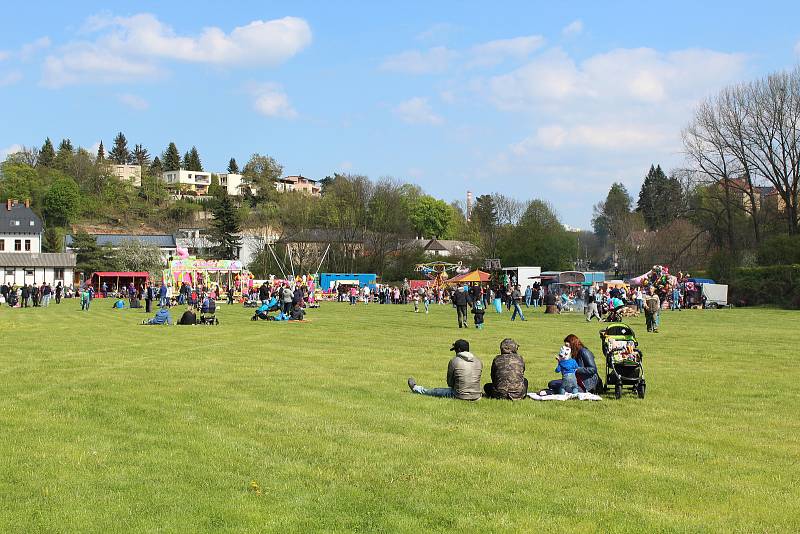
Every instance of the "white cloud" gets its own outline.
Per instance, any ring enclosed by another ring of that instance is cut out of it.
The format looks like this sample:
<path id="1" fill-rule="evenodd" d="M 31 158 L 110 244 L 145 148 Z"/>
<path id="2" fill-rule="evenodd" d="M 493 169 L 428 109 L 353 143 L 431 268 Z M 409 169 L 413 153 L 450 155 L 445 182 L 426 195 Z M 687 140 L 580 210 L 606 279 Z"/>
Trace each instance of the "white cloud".
<path id="1" fill-rule="evenodd" d="M 9 58 L 11 55 L 9 51 L 1 50 L 0 51 L 0 61 L 3 61 Z"/>
<path id="2" fill-rule="evenodd" d="M 12 144 L 11 146 L 4 148 L 0 148 L 0 161 L 4 161 L 9 155 L 19 152 L 23 149 L 22 145 L 18 144 Z"/>
<path id="3" fill-rule="evenodd" d="M 440 125 L 444 123 L 444 119 L 433 111 L 426 97 L 415 97 L 402 102 L 394 108 L 393 113 L 406 123 L 413 124 Z"/>
<path id="4" fill-rule="evenodd" d="M 51 38 L 44 36 L 22 46 L 19 53 L 20 58 L 25 61 L 29 59 L 38 52 L 46 49 L 51 46 Z"/>
<path id="5" fill-rule="evenodd" d="M 253 105 L 255 110 L 264 116 L 271 117 L 291 119 L 297 117 L 297 112 L 292 106 L 287 95 L 278 84 L 267 83 L 250 86 L 250 92 L 254 98 Z"/>
<path id="6" fill-rule="evenodd" d="M 540 48 L 545 44 L 545 39 L 539 35 L 534 35 L 507 39 L 495 40 L 484 43 L 474 46 L 471 50 L 471 54 L 472 58 L 469 62 L 469 66 L 475 67 L 482 66 L 490 66 L 498 64 L 507 59 L 515 59 L 519 60 L 526 59 L 531 53 Z"/>
<path id="7" fill-rule="evenodd" d="M 311 29 L 305 20 L 293 17 L 265 21 L 257 20 L 226 33 L 218 27 L 208 27 L 190 35 L 180 35 L 153 15 L 144 13 L 126 17 L 95 16 L 88 20 L 83 30 L 89 34 L 97 34 L 94 39 L 70 43 L 46 58 L 43 83 L 53 87 L 85 81 L 109 82 L 134 80 L 140 77 L 152 76 L 160 72 L 159 62 L 168 60 L 231 66 L 270 66 L 280 64 L 298 53 L 312 42 Z"/>
<path id="8" fill-rule="evenodd" d="M 117 97 L 120 102 L 126 106 L 139 111 L 143 111 L 149 108 L 149 102 L 143 98 L 139 96 L 134 94 L 125 93 L 123 94 L 119 94 Z"/>
<path id="9" fill-rule="evenodd" d="M 382 64 L 380 69 L 388 71 L 411 74 L 427 74 L 444 72 L 449 66 L 452 61 L 457 57 L 457 53 L 444 47 L 435 47 L 425 51 L 413 50 L 400 53 L 386 58 Z"/>
<path id="10" fill-rule="evenodd" d="M 581 34 L 584 28 L 583 22 L 579 19 L 573 21 L 562 29 L 562 35 L 569 37 Z"/>
<path id="11" fill-rule="evenodd" d="M 5 74 L 0 74 L 0 87 L 9 86 L 19 82 L 23 79 L 23 74 L 19 71 L 14 70 Z"/>
<path id="12" fill-rule="evenodd" d="M 450 23 L 438 23 L 433 25 L 424 31 L 419 33 L 415 37 L 416 40 L 424 42 L 428 42 L 441 41 L 447 38 L 453 33 L 460 29 L 459 27 Z"/>

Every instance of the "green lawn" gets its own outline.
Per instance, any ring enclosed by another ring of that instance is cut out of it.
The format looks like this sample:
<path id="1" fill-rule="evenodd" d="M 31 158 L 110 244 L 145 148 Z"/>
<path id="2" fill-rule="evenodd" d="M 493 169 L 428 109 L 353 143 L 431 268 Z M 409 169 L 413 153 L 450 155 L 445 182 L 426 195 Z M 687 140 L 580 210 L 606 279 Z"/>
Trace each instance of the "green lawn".
<path id="1" fill-rule="evenodd" d="M 648 398 L 558 403 L 491 401 L 473 403 L 411 395 L 405 382 L 411 374 L 424 386 L 443 386 L 451 342 L 462 334 L 485 364 L 484 383 L 501 338 L 512 337 L 519 342 L 530 382 L 538 388 L 554 377 L 554 354 L 565 334 L 577 333 L 599 357 L 599 323 L 587 325 L 579 315 L 547 316 L 536 312 L 524 323 L 488 312 L 484 331 L 458 331 L 453 308 L 436 305 L 429 316 L 411 313 L 411 307 L 326 304 L 303 324 L 250 322 L 251 309 L 222 306 L 218 327 L 143 327 L 141 310 L 112 312 L 109 301 L 96 300 L 90 313 L 81 313 L 75 300 L 45 309 L 0 310 L 0 532 L 243 531 L 570 531 L 785 532 L 800 531 L 798 349 L 798 312 L 758 309 L 664 312 L 661 334 L 646 334 L 643 317 L 631 320 L 645 356 Z M 255 480 L 261 493 L 248 488 Z"/>

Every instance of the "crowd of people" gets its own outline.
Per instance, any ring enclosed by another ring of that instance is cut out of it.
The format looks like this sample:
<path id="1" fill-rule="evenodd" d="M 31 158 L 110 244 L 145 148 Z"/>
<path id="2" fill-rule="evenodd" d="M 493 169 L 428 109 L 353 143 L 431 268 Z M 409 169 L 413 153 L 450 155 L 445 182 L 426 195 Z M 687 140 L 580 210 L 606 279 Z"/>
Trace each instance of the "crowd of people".
<path id="1" fill-rule="evenodd" d="M 480 358 L 471 352 L 469 342 L 463 339 L 456 340 L 449 349 L 456 354 L 449 360 L 446 377 L 446 387 L 427 388 L 419 385 L 413 377 L 409 377 L 407 381 L 408 386 L 413 393 L 430 396 L 453 398 L 474 401 L 484 397 L 496 399 L 519 400 L 526 398 L 529 392 L 529 380 L 525 377 L 526 367 L 523 357 L 519 353 L 519 344 L 509 337 L 500 342 L 499 354 L 493 359 L 490 372 L 490 381 L 481 387 L 483 364 Z M 537 392 L 538 396 L 589 393 L 596 394 L 600 392 L 603 386 L 593 354 L 575 334 L 567 335 L 555 358 L 556 364 L 554 372 L 561 377 L 547 382 L 547 387 Z"/>
<path id="2" fill-rule="evenodd" d="M 59 281 L 54 288 L 50 283 L 44 282 L 38 285 L 36 283 L 19 285 L 7 283 L 0 285 L 0 305 L 4 304 L 11 307 L 48 307 L 53 299 L 58 305 L 65 296 L 71 297 L 72 289 L 65 290 L 64 286 Z"/>

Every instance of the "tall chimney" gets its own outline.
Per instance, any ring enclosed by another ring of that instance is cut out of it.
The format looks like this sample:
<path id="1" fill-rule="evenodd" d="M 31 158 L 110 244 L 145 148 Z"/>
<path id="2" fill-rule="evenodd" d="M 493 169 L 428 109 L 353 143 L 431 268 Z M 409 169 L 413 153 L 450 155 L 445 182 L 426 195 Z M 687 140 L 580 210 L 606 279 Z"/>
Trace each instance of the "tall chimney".
<path id="1" fill-rule="evenodd" d="M 471 215 L 473 204 L 473 195 L 471 191 L 467 191 L 466 215 L 466 218 L 468 222 L 471 220 Z"/>

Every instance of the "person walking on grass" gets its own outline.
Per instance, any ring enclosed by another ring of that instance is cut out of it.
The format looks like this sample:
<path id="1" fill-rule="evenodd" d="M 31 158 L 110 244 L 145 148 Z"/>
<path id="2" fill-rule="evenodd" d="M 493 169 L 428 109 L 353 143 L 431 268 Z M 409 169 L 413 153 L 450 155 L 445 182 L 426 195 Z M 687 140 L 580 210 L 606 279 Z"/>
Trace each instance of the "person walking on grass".
<path id="1" fill-rule="evenodd" d="M 526 288 L 524 295 L 526 308 L 529 308 L 531 304 L 532 300 L 533 291 L 530 285 L 529 284 Z"/>
<path id="2" fill-rule="evenodd" d="M 650 286 L 644 301 L 645 315 L 647 330 L 649 332 L 658 333 L 657 313 L 659 313 L 661 304 L 658 296 L 655 292 L 654 288 Z"/>
<path id="3" fill-rule="evenodd" d="M 481 396 L 481 386 L 482 362 L 469 351 L 469 344 L 466 340 L 460 339 L 454 342 L 450 350 L 457 354 L 449 361 L 446 382 L 448 387 L 438 388 L 425 388 L 417 384 L 413 377 L 409 377 L 407 381 L 408 386 L 413 393 L 423 395 L 438 397 L 454 398 L 462 400 L 479 400 Z"/>
<path id="4" fill-rule="evenodd" d="M 586 321 L 590 323 L 592 319 L 596 317 L 598 321 L 602 322 L 602 318 L 600 314 L 598 309 L 597 298 L 594 292 L 589 292 L 586 298 Z"/>
<path id="5" fill-rule="evenodd" d="M 522 321 L 526 321 L 526 320 L 522 312 L 520 304 L 521 304 L 522 296 L 520 289 L 520 286 L 515 286 L 512 292 L 511 291 L 510 299 L 514 309 L 511 318 L 513 322 L 518 314 Z"/>
<path id="6" fill-rule="evenodd" d="M 465 289 L 463 286 L 458 288 L 458 289 L 453 296 L 453 304 L 456 308 L 459 328 L 468 328 L 467 307 L 469 300 Z"/>

